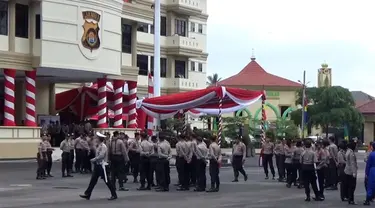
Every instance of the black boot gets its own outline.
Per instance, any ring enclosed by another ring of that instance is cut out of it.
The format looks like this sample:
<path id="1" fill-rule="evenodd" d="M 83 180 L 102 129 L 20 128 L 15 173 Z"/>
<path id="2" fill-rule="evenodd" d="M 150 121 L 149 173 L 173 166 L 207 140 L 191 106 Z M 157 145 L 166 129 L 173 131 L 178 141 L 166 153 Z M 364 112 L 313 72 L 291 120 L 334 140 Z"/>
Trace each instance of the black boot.
<path id="1" fill-rule="evenodd" d="M 90 200 L 90 198 L 91 196 L 87 194 L 81 194 L 83 195 L 79 195 L 80 197 L 86 199 L 86 200 Z"/>
<path id="2" fill-rule="evenodd" d="M 207 192 L 211 193 L 212 192 L 216 192 L 215 185 L 213 184 L 211 184 L 211 188 L 206 191 Z"/>

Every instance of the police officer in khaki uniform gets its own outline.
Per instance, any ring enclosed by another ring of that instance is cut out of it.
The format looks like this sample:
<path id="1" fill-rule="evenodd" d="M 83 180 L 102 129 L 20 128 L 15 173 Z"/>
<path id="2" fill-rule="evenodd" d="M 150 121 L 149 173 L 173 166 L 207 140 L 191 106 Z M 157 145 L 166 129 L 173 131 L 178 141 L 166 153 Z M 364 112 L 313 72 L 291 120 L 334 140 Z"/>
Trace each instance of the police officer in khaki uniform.
<path id="1" fill-rule="evenodd" d="M 45 171 L 46 169 L 48 157 L 47 156 L 47 145 L 46 147 L 47 134 L 42 134 L 41 136 L 41 140 L 38 146 L 37 161 L 38 162 L 37 175 L 36 179 L 38 180 L 42 179 L 46 179 Z"/>
<path id="2" fill-rule="evenodd" d="M 348 145 L 348 149 L 347 149 L 345 157 L 346 163 L 344 171 L 345 175 L 346 173 L 345 182 L 345 186 L 347 190 L 348 202 L 348 204 L 352 205 L 356 205 L 357 204 L 354 200 L 354 193 L 356 188 L 357 178 L 357 174 L 358 168 L 356 155 L 355 155 L 354 151 L 356 148 L 356 144 L 354 141 L 350 141 Z"/>
<path id="3" fill-rule="evenodd" d="M 129 140 L 128 134 L 127 136 L 124 132 L 120 132 L 120 138 L 123 142 L 125 146 L 126 150 L 126 151 L 128 155 L 129 160 L 125 163 L 125 168 L 124 170 L 125 174 L 124 179 L 124 183 L 127 183 L 128 179 L 127 175 L 129 174 L 130 162 L 129 151 L 128 138 Z"/>
<path id="4" fill-rule="evenodd" d="M 298 188 L 302 189 L 301 188 L 303 187 L 301 167 L 300 160 L 301 155 L 304 150 L 302 146 L 302 141 L 298 140 L 297 140 L 294 147 L 293 152 L 292 158 L 294 174 L 293 173 L 296 182 L 295 183 L 294 185 L 296 186 L 298 181 Z M 298 173 L 298 178 L 297 176 Z"/>
<path id="5" fill-rule="evenodd" d="M 99 144 L 96 150 L 96 154 L 95 158 L 91 159 L 91 162 L 94 163 L 94 168 L 90 181 L 89 185 L 84 194 L 80 195 L 80 197 L 88 200 L 91 198 L 91 194 L 93 190 L 96 185 L 99 178 L 100 177 L 103 179 L 111 193 L 111 197 L 107 200 L 113 200 L 117 199 L 117 196 L 116 191 L 108 177 L 107 173 L 108 157 L 108 149 L 106 145 L 104 143 L 105 137 L 106 136 L 98 132 L 96 134 L 98 138 L 98 142 Z"/>
<path id="6" fill-rule="evenodd" d="M 61 160 L 62 164 L 61 165 L 62 177 L 73 177 L 71 174 L 69 167 L 70 165 L 70 159 L 71 161 L 70 155 L 71 147 L 69 143 L 69 136 L 71 135 L 67 134 L 65 138 L 60 144 L 60 148 L 62 151 Z"/>
<path id="7" fill-rule="evenodd" d="M 139 141 L 140 137 L 140 133 L 138 132 L 137 131 L 134 135 L 135 137 L 128 140 L 129 150 L 129 156 L 131 167 L 131 171 L 133 175 L 133 181 L 134 183 L 138 183 L 138 179 L 140 163 L 140 143 Z"/>
<path id="8" fill-rule="evenodd" d="M 293 162 L 293 150 L 292 141 L 289 139 L 288 139 L 284 148 L 285 160 L 284 162 L 287 173 L 287 181 L 286 187 L 291 188 L 292 183 L 295 182 L 296 182 L 294 175 Z"/>
<path id="9" fill-rule="evenodd" d="M 88 138 L 87 134 L 83 134 L 80 141 L 83 148 L 82 163 L 82 169 L 83 173 L 89 173 L 91 168 L 91 164 L 89 156 L 90 154 L 89 138 Z"/>
<path id="10" fill-rule="evenodd" d="M 244 143 L 242 142 L 240 137 L 237 137 L 234 144 L 233 143 L 232 154 L 232 163 L 234 174 L 234 180 L 231 182 L 238 182 L 239 173 L 240 173 L 244 176 L 244 180 L 247 181 L 248 177 L 243 167 L 246 157 L 246 147 Z"/>
<path id="11" fill-rule="evenodd" d="M 319 201 L 320 201 L 324 200 L 320 197 L 319 192 L 317 185 L 316 178 L 317 180 L 314 163 L 317 163 L 317 159 L 316 154 L 311 148 L 311 142 L 307 140 L 306 142 L 305 140 L 305 149 L 301 156 L 300 162 L 301 164 L 303 179 L 306 197 L 304 200 L 308 202 L 311 201 L 310 194 L 310 185 L 311 185 L 314 192 L 315 196 L 314 200 Z"/>
<path id="12" fill-rule="evenodd" d="M 162 135 L 160 136 L 159 137 L 159 142 L 157 145 L 157 150 L 158 160 L 156 170 L 158 173 L 159 187 L 155 190 L 161 192 L 165 192 L 169 191 L 170 179 L 170 167 L 169 160 L 172 158 L 171 147 L 168 141 L 166 141 L 164 136 Z"/>
<path id="13" fill-rule="evenodd" d="M 282 140 L 278 140 L 275 146 L 274 151 L 276 159 L 276 164 L 278 172 L 279 177 L 278 180 L 279 182 L 283 182 L 285 178 L 285 164 L 284 166 L 285 159 L 285 155 L 284 144 Z"/>
<path id="14" fill-rule="evenodd" d="M 46 172 L 46 176 L 49 177 L 54 177 L 51 174 L 52 167 L 53 161 L 52 156 L 54 149 L 51 145 L 51 136 L 49 133 L 47 136 L 47 141 L 46 139 L 45 143 L 47 150 L 47 157 Z"/>
<path id="15" fill-rule="evenodd" d="M 181 184 L 182 185 L 178 188 L 176 189 L 179 191 L 187 191 L 189 190 L 190 176 L 190 169 L 189 169 L 192 156 L 192 150 L 187 140 L 188 140 L 186 136 L 185 135 L 181 135 L 181 136 L 183 139 L 180 143 L 179 147 L 179 151 L 181 155 L 181 172 L 182 176 L 181 177 L 182 181 L 180 182 Z"/>
<path id="16" fill-rule="evenodd" d="M 129 160 L 125 145 L 121 139 L 119 139 L 119 131 L 114 131 L 113 134 L 112 140 L 111 140 L 109 148 L 109 156 L 111 168 L 111 175 L 112 183 L 115 187 L 116 178 L 119 182 L 119 190 L 122 191 L 128 191 L 128 189 L 125 189 L 123 185 L 125 174 L 124 170 L 125 168 L 125 163 Z"/>
<path id="17" fill-rule="evenodd" d="M 81 135 L 75 139 L 74 142 L 74 146 L 76 158 L 75 165 L 75 172 L 80 173 L 78 172 L 82 173 L 83 165 L 84 152 L 84 148 L 81 141 L 82 140 Z"/>
<path id="18" fill-rule="evenodd" d="M 321 198 L 325 198 L 324 195 L 324 184 L 325 180 L 326 168 L 327 168 L 329 163 L 328 152 L 324 147 L 325 146 L 327 146 L 323 144 L 327 142 L 328 141 L 324 142 L 320 141 L 316 143 L 316 150 L 315 150 L 317 157 L 317 162 L 316 169 L 319 185 L 319 193 Z"/>
<path id="19" fill-rule="evenodd" d="M 263 154 L 263 158 L 262 156 L 263 161 L 262 162 L 264 170 L 265 176 L 266 174 L 266 179 L 269 179 L 269 176 L 268 165 L 273 176 L 273 181 L 275 178 L 275 172 L 273 164 L 273 157 L 274 145 L 270 140 L 269 138 L 266 138 L 266 141 L 262 144 Z"/>
<path id="20" fill-rule="evenodd" d="M 158 154 L 158 140 L 157 136 L 152 136 L 151 139 L 151 143 L 153 146 L 153 151 L 151 155 L 150 156 L 150 172 L 151 176 L 152 186 L 155 186 L 155 184 L 160 185 L 159 182 L 160 177 L 159 176 L 157 173 Z M 156 179 L 156 183 L 154 182 L 154 178 Z M 154 176 L 155 174 L 155 178 Z"/>
<path id="21" fill-rule="evenodd" d="M 197 158 L 196 166 L 197 172 L 197 185 L 195 190 L 194 188 L 194 191 L 199 192 L 204 192 L 206 188 L 206 165 L 207 161 L 206 160 L 208 156 L 208 150 L 207 145 L 203 142 L 202 138 L 198 137 L 197 140 L 197 146 L 195 154 Z"/>
<path id="22" fill-rule="evenodd" d="M 344 169 L 345 171 L 346 162 L 346 158 L 345 158 L 347 147 L 347 143 L 348 142 L 344 141 L 339 144 L 338 161 L 338 170 L 340 186 L 340 196 L 342 201 L 347 201 L 348 199 L 347 192 L 346 188 L 344 184 L 346 175 L 345 174 Z M 365 190 L 367 190 L 367 186 L 366 188 L 367 183 L 365 183 Z"/>
<path id="23" fill-rule="evenodd" d="M 209 147 L 209 162 L 210 160 L 209 168 L 209 172 L 211 180 L 211 188 L 206 192 L 218 192 L 220 187 L 220 182 L 219 171 L 221 163 L 222 157 L 221 153 L 221 149 L 217 143 L 217 137 L 215 136 L 214 135 L 211 139 L 211 143 Z"/>
<path id="24" fill-rule="evenodd" d="M 183 180 L 184 164 L 184 155 L 185 155 L 184 151 L 182 147 L 183 146 L 185 141 L 184 142 L 184 137 L 183 135 L 179 135 L 177 139 L 178 139 L 178 142 L 176 144 L 176 167 L 178 175 L 178 181 L 176 185 L 179 186 L 180 186 L 183 184 Z"/>
<path id="25" fill-rule="evenodd" d="M 148 141 L 148 136 L 145 132 L 141 134 L 140 153 L 140 180 L 141 186 L 136 190 L 151 190 L 152 183 L 151 179 L 150 162 L 150 155 L 152 155 L 154 151 L 153 145 L 152 143 Z M 146 180 L 147 182 L 147 187 L 146 184 Z"/>
<path id="26" fill-rule="evenodd" d="M 338 158 L 338 148 L 335 143 L 335 138 L 331 136 L 330 138 L 329 136 L 329 144 L 326 148 L 328 149 L 329 153 L 329 159 L 328 170 L 329 174 L 326 176 L 328 176 L 326 180 L 327 184 L 327 190 L 337 190 L 338 178 L 338 174 L 337 169 L 338 161 L 337 156 Z"/>
<path id="27" fill-rule="evenodd" d="M 188 141 L 188 145 L 189 144 L 192 157 L 191 158 L 191 162 L 189 163 L 190 179 L 190 186 L 194 186 L 195 188 L 197 181 L 197 168 L 196 170 L 197 164 L 196 150 L 197 146 L 197 137 L 194 133 Z"/>
<path id="28" fill-rule="evenodd" d="M 73 173 L 73 167 L 75 155 L 74 150 L 75 152 L 74 145 L 74 135 L 73 133 L 71 134 L 67 134 L 68 138 L 68 143 L 70 150 L 70 154 L 69 156 L 70 158 L 68 166 L 68 169 L 70 173 Z"/>

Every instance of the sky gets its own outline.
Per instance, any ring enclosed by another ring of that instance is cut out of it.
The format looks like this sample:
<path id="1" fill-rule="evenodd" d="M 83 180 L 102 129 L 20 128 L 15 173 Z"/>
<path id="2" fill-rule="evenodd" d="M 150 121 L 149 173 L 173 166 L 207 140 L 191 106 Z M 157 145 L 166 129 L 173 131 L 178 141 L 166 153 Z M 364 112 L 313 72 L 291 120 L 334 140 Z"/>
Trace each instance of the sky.
<path id="1" fill-rule="evenodd" d="M 375 0 L 369 0 L 225 0 L 207 0 L 209 17 L 207 25 L 207 49 L 209 54 L 207 69 L 207 76 L 217 72 L 219 77 L 226 78 L 237 73 L 245 67 L 250 61 L 253 48 L 256 61 L 268 72 L 295 81 L 302 80 L 304 70 L 306 70 L 306 82 L 310 82 L 307 86 L 317 86 L 317 71 L 325 61 L 332 70 L 332 79 L 333 85 L 339 85 L 352 90 L 361 90 L 375 97 L 375 11 Z"/>

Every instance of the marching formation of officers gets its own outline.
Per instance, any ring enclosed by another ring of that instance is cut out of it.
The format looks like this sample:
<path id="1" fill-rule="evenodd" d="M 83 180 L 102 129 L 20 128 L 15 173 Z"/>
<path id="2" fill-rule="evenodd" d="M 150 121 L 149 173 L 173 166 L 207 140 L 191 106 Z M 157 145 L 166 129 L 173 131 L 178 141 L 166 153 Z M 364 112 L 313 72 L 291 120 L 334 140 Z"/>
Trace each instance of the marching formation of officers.
<path id="1" fill-rule="evenodd" d="M 270 168 L 272 175 L 272 179 L 275 180 L 275 171 L 273 165 L 273 154 L 276 158 L 276 164 L 279 178 L 278 179 L 279 182 L 286 182 L 286 187 L 291 188 L 292 185 L 305 189 L 306 198 L 305 201 L 310 201 L 310 184 L 315 196 L 313 199 L 317 201 L 322 201 L 325 199 L 324 190 L 338 190 L 338 184 L 340 184 L 340 196 L 342 201 L 346 201 L 351 205 L 355 205 L 354 196 L 356 185 L 357 171 L 358 169 L 356 156 L 354 152 L 357 144 L 353 141 L 348 142 L 344 141 L 336 146 L 334 137 L 329 137 L 329 140 L 318 140 L 315 144 L 310 140 L 298 141 L 284 140 L 278 140 L 275 146 L 268 138 L 262 146 L 262 162 L 266 178 L 269 179 L 269 175 L 268 168 Z"/>
<path id="2" fill-rule="evenodd" d="M 65 139 L 61 142 L 60 147 L 62 151 L 61 164 L 61 169 L 62 177 L 73 177 L 72 173 L 92 173 L 89 186 L 81 197 L 86 199 L 90 199 L 92 190 L 93 190 L 99 178 L 103 179 L 111 192 L 111 196 L 108 200 L 113 200 L 117 198 L 116 189 L 116 181 L 119 186 L 118 191 L 129 191 L 123 186 L 128 180 L 127 176 L 129 172 L 133 177 L 133 183 L 140 183 L 140 187 L 136 190 L 150 190 L 153 186 L 157 192 L 165 192 L 169 191 L 170 182 L 170 160 L 172 157 L 171 147 L 168 141 L 162 135 L 149 137 L 146 133 L 135 133 L 134 138 L 129 138 L 126 134 L 115 131 L 111 138 L 109 134 L 94 133 L 82 134 L 75 138 L 74 134 L 67 134 Z M 191 136 L 179 135 L 176 147 L 176 167 L 178 175 L 178 182 L 176 185 L 178 191 L 188 191 L 193 186 L 195 192 L 218 192 L 220 187 L 219 169 L 220 169 L 222 157 L 221 150 L 217 142 L 217 136 L 211 137 L 209 148 L 202 139 L 194 135 Z M 37 179 L 44 179 L 52 176 L 50 172 L 52 165 L 52 153 L 53 149 L 49 143 L 50 139 L 49 134 L 42 134 L 40 143 L 38 149 L 37 158 L 38 162 Z M 239 160 L 237 170 L 244 174 L 243 168 L 239 168 L 244 160 L 243 154 L 236 153 L 235 161 Z M 211 187 L 206 190 L 206 172 L 207 160 L 209 165 L 209 171 L 211 182 Z M 245 150 L 244 146 L 240 145 L 237 149 L 240 151 Z"/>
<path id="3" fill-rule="evenodd" d="M 89 200 L 93 190 L 99 178 L 103 179 L 112 194 L 109 200 L 117 199 L 116 188 L 116 181 L 119 186 L 118 191 L 129 191 L 123 186 L 128 180 L 127 176 L 129 172 L 133 177 L 134 184 L 140 182 L 140 186 L 137 190 L 150 190 L 153 186 L 157 192 L 169 192 L 170 180 L 170 161 L 172 157 L 171 146 L 163 135 L 149 137 L 146 133 L 135 133 L 134 138 L 129 138 L 125 133 L 114 131 L 113 135 L 97 133 L 80 134 L 76 139 L 73 134 L 67 134 L 65 139 L 61 142 L 60 147 L 62 151 L 61 164 L 62 177 L 73 177 L 72 173 L 92 173 L 90 183 L 87 189 L 81 197 Z M 275 155 L 279 182 L 286 182 L 286 187 L 291 188 L 293 184 L 300 189 L 305 188 L 306 201 L 311 201 L 310 194 L 310 185 L 314 193 L 314 201 L 321 201 L 325 199 L 324 190 L 337 190 L 340 183 L 340 196 L 342 201 L 346 201 L 351 205 L 355 205 L 354 196 L 358 168 L 355 152 L 356 144 L 353 140 L 349 142 L 343 141 L 337 147 L 333 136 L 327 140 L 320 140 L 314 143 L 310 140 L 299 141 L 283 140 L 277 141 L 275 146 L 268 138 L 262 145 L 262 162 L 266 179 L 269 179 L 269 168 L 272 175 L 272 179 L 275 180 L 275 171 L 273 165 L 273 156 Z M 177 191 L 188 191 L 191 187 L 195 187 L 194 192 L 218 192 L 220 187 L 219 169 L 221 165 L 222 155 L 216 136 L 212 137 L 208 148 L 204 140 L 196 136 L 179 135 L 176 147 L 176 167 L 178 175 Z M 52 159 L 53 149 L 50 142 L 52 137 L 43 132 L 38 148 L 37 156 L 38 166 L 36 179 L 40 180 L 51 177 Z M 246 156 L 246 146 L 238 137 L 233 144 L 231 163 L 234 171 L 234 182 L 238 182 L 240 172 L 246 182 L 248 178 L 243 166 Z M 367 193 L 365 205 L 370 205 L 375 194 L 375 167 L 375 153 L 369 152 L 366 170 L 365 184 Z M 206 172 L 207 160 L 209 165 L 209 172 L 212 186 L 206 190 Z"/>

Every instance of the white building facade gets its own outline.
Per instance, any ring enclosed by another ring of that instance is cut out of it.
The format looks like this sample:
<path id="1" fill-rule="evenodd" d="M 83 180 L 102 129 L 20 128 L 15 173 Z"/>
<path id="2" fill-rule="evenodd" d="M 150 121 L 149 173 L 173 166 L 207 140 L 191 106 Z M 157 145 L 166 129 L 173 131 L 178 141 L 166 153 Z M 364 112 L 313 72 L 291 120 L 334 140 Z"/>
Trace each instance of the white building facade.
<path id="1" fill-rule="evenodd" d="M 109 81 L 115 83 L 121 81 L 136 83 L 137 97 L 145 97 L 147 93 L 147 71 L 153 71 L 153 17 L 152 0 L 6 0 L 0 0 L 0 72 L 3 76 L 0 82 L 0 96 L 5 102 L 0 106 L 1 112 L 0 125 L 0 158 L 16 158 L 35 157 L 36 147 L 40 133 L 40 129 L 37 125 L 36 118 L 40 115 L 55 115 L 55 94 L 79 86 L 83 83 Z M 208 54 L 206 49 L 207 13 L 207 5 L 206 0 L 161 0 L 161 93 L 165 94 L 206 88 L 206 62 Z"/>
<path id="2" fill-rule="evenodd" d="M 206 86 L 206 70 L 208 53 L 206 45 L 207 23 L 208 18 L 206 0 L 161 0 L 161 77 L 161 93 L 166 94 L 205 88 Z M 153 10 L 151 7 L 153 0 L 124 0 L 120 26 L 117 28 L 121 30 L 121 61 L 122 68 L 131 67 L 138 68 L 137 89 L 138 97 L 146 97 L 148 81 L 147 76 L 148 71 L 153 71 L 153 44 L 154 40 L 153 29 Z M 70 83 L 58 83 L 56 86 L 56 93 L 76 87 L 80 84 Z"/>

